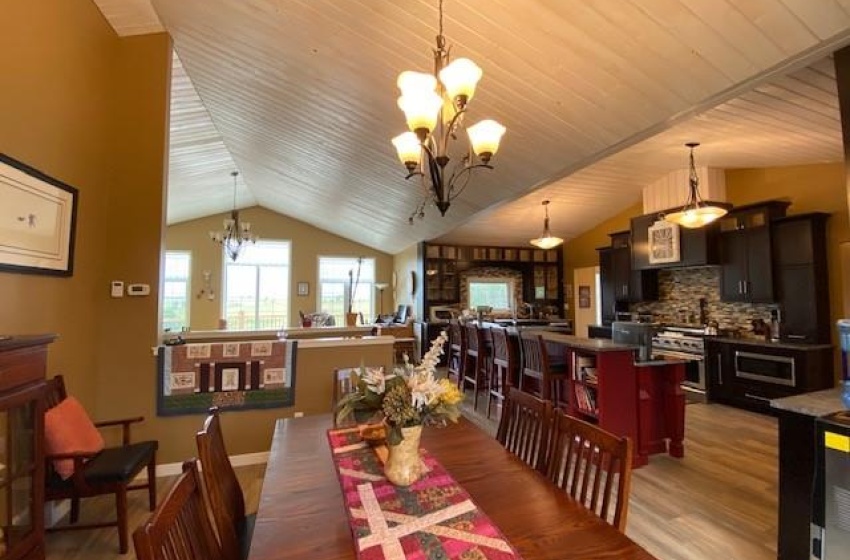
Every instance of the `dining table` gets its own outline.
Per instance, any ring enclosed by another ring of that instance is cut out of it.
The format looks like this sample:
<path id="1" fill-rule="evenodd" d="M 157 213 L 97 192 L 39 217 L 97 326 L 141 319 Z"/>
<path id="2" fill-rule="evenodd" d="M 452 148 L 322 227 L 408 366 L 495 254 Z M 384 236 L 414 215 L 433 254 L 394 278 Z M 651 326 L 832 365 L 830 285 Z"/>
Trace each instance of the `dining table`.
<path id="1" fill-rule="evenodd" d="M 651 554 L 618 530 L 595 515 L 499 444 L 497 440 L 467 419 L 461 418 L 459 422 L 442 428 L 425 426 L 420 445 L 441 464 L 499 529 L 524 560 L 654 559 Z M 276 420 L 248 560 L 321 560 L 356 559 L 357 555 L 326 433 L 334 426 L 332 416 L 328 414 Z"/>

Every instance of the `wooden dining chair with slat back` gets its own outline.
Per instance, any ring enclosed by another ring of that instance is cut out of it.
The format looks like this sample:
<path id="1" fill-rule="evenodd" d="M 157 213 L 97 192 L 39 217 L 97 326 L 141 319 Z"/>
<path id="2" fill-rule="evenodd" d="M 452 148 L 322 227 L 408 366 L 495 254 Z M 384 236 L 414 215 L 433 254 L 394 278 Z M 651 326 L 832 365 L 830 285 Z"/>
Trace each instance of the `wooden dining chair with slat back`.
<path id="1" fill-rule="evenodd" d="M 497 399 L 497 404 L 502 404 L 504 400 L 505 388 L 513 383 L 512 379 L 518 367 L 517 349 L 510 340 L 507 329 L 499 327 L 491 327 L 490 331 L 493 348 L 492 364 L 489 383 L 487 417 L 490 417 L 493 399 Z"/>
<path id="2" fill-rule="evenodd" d="M 221 429 L 220 413 L 217 407 L 212 407 L 202 429 L 196 436 L 199 460 L 201 465 L 204 484 L 222 551 L 222 559 L 227 560 L 239 560 L 247 557 L 255 519 L 255 515 L 246 515 L 244 499 L 238 479 L 227 454 Z"/>
<path id="3" fill-rule="evenodd" d="M 595 514 L 621 531 L 625 531 L 630 489 L 632 462 L 632 443 L 629 438 L 616 436 L 597 426 L 557 411 L 550 440 L 547 475 L 550 480 Z"/>
<path id="4" fill-rule="evenodd" d="M 447 377 L 456 381 L 459 388 L 463 379 L 463 367 L 465 362 L 466 348 L 466 329 L 457 321 L 451 321 L 449 328 L 449 348 L 447 360 Z"/>
<path id="5" fill-rule="evenodd" d="M 473 389 L 473 410 L 477 410 L 479 391 L 486 385 L 489 375 L 489 368 L 491 364 L 491 346 L 486 338 L 486 329 L 482 328 L 475 324 L 470 323 L 465 326 L 466 332 L 466 353 L 463 368 L 463 375 L 461 379 L 461 391 L 465 390 L 468 383 Z"/>
<path id="6" fill-rule="evenodd" d="M 497 432 L 497 440 L 509 451 L 515 454 L 528 465 L 543 473 L 547 472 L 547 452 L 552 416 L 552 404 L 513 387 L 507 387 L 502 413 Z"/>
<path id="7" fill-rule="evenodd" d="M 553 363 L 546 346 L 545 342 L 539 333 L 521 333 L 522 361 L 519 377 L 519 388 L 524 391 L 530 392 L 527 387 L 529 381 L 534 379 L 539 387 L 537 394 L 543 399 L 552 401 L 555 407 L 566 405 L 566 400 L 561 398 L 562 393 L 566 394 L 563 384 L 568 377 L 566 363 L 562 362 Z"/>
<path id="8" fill-rule="evenodd" d="M 44 491 L 45 501 L 57 501 L 70 500 L 69 524 L 58 524 L 46 529 L 52 531 L 91 529 L 117 527 L 120 553 L 125 554 L 129 549 L 127 492 L 133 490 L 147 490 L 150 511 L 156 508 L 156 458 L 158 441 L 131 442 L 131 425 L 145 420 L 142 416 L 94 423 L 77 399 L 68 395 L 62 374 L 47 380 L 45 392 L 46 410 L 44 415 L 46 472 Z M 115 495 L 115 520 L 79 523 L 81 499 L 108 494 Z M 121 427 L 121 444 L 108 446 L 98 430 L 113 429 Z M 135 477 L 146 470 L 147 479 L 136 483 Z"/>
<path id="9" fill-rule="evenodd" d="M 183 463 L 183 472 L 149 520 L 137 529 L 133 534 L 134 546 L 138 560 L 215 560 L 223 557 L 211 525 L 201 487 L 196 461 L 192 460 Z"/>

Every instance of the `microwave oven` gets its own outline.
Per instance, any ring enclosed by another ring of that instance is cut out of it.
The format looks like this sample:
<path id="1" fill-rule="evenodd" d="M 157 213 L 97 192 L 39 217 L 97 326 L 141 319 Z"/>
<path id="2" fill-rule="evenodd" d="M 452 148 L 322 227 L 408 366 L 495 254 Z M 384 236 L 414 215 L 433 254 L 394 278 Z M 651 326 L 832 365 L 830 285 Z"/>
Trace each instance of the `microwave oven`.
<path id="1" fill-rule="evenodd" d="M 430 309 L 430 322 L 444 322 L 446 323 L 458 317 L 459 313 L 456 308 L 447 306 L 432 306 Z"/>

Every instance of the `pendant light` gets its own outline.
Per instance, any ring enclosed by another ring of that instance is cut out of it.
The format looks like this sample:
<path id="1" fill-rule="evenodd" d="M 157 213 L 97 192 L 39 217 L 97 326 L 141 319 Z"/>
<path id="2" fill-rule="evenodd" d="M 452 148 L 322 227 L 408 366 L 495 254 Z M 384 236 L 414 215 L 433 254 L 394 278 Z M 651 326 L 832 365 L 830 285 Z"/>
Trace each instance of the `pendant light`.
<path id="1" fill-rule="evenodd" d="M 223 246 L 227 255 L 233 262 L 237 261 L 240 254 L 244 247 L 249 243 L 253 244 L 257 241 L 257 237 L 251 230 L 251 226 L 250 222 L 240 221 L 239 213 L 236 207 L 238 171 L 234 171 L 230 173 L 233 178 L 233 208 L 230 215 L 230 218 L 224 219 L 223 224 L 224 229 L 220 231 L 210 231 L 209 236 L 212 241 Z"/>
<path id="2" fill-rule="evenodd" d="M 682 227 L 693 229 L 705 226 L 728 213 L 731 205 L 726 203 L 703 201 L 699 193 L 699 178 L 695 168 L 693 150 L 701 144 L 694 142 L 689 142 L 684 145 L 690 149 L 689 160 L 689 194 L 685 205 L 673 212 L 665 215 L 663 219 L 668 222 L 675 223 Z"/>
<path id="3" fill-rule="evenodd" d="M 563 243 L 563 239 L 558 237 L 552 236 L 549 227 L 548 205 L 550 204 L 550 200 L 544 200 L 542 204 L 545 210 L 544 231 L 542 236 L 538 238 L 530 240 L 531 244 L 541 249 L 547 250 L 558 246 Z"/>

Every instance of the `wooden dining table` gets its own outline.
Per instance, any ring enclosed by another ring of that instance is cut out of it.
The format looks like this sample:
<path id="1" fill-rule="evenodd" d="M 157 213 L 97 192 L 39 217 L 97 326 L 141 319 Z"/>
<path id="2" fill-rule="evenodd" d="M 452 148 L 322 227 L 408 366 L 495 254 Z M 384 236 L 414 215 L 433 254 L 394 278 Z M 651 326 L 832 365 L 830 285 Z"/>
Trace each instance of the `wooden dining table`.
<path id="1" fill-rule="evenodd" d="M 651 559 L 655 558 L 626 536 L 597 517 L 501 446 L 495 439 L 466 419 L 445 428 L 429 427 L 423 430 L 422 447 L 435 457 L 498 527 L 525 560 Z M 333 425 L 330 414 L 278 420 L 275 428 L 248 560 L 356 559 L 356 552 L 326 434 Z"/>

